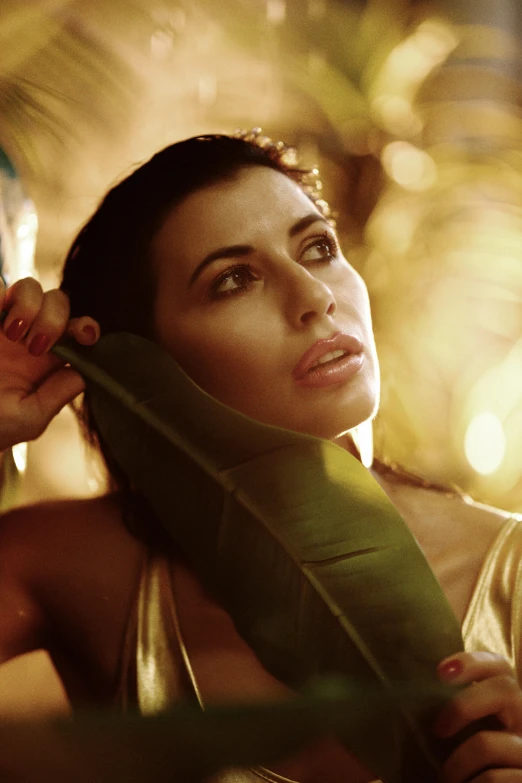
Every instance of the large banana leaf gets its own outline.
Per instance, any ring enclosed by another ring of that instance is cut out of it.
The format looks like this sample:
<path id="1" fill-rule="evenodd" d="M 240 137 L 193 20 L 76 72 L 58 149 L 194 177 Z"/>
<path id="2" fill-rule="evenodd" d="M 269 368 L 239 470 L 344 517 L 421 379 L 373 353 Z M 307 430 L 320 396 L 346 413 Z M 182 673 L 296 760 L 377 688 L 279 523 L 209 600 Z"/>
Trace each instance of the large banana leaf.
<path id="1" fill-rule="evenodd" d="M 73 720 L 47 721 L 0 721 L 0 778 L 3 783 L 94 783 L 199 783 L 224 768 L 265 764 L 296 751 L 305 743 L 328 732 L 335 732 L 343 736 L 361 720 L 365 722 L 388 706 L 382 690 L 363 688 L 360 683 L 335 681 L 318 685 L 312 693 L 279 704 L 231 705 L 210 708 L 203 712 L 192 706 L 177 707 L 158 716 L 118 715 L 109 712 L 77 714 Z M 399 695 L 406 705 L 416 694 L 403 688 Z M 350 709 L 354 699 L 362 708 L 357 714 Z"/>
<path id="2" fill-rule="evenodd" d="M 233 617 L 238 629 L 270 672 L 295 688 L 319 673 L 347 674 L 372 688 L 377 683 L 393 700 L 394 686 L 405 682 L 419 686 L 419 700 L 404 707 L 398 699 L 393 708 L 353 724 L 346 744 L 377 775 L 388 783 L 435 780 L 442 749 L 431 740 L 430 722 L 441 698 L 422 694 L 424 685 L 436 682 L 435 667 L 442 658 L 463 648 L 459 628 L 439 585 L 405 523 L 371 475 L 353 456 L 328 441 L 260 424 L 220 404 L 195 385 L 164 350 L 138 336 L 123 334 L 105 336 L 91 349 L 57 347 L 56 352 L 78 369 L 89 381 L 97 422 L 114 456 L 150 502 L 164 526 L 183 547 L 203 579 Z M 354 715 L 362 706 L 353 700 Z"/>

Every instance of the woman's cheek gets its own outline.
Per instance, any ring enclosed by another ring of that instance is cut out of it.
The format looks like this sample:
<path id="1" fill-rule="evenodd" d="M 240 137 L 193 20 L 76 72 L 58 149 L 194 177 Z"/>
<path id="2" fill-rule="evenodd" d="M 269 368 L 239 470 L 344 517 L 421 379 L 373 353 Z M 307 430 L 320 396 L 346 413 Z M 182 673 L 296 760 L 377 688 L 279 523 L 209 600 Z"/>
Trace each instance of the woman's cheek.
<path id="1" fill-rule="evenodd" d="M 217 329 L 213 338 L 219 335 L 219 339 L 188 340 L 178 353 L 177 361 L 187 374 L 206 391 L 227 404 L 234 403 L 258 384 L 263 375 L 264 364 L 262 360 L 267 351 L 266 344 L 249 339 L 247 335 L 237 331 L 225 333 Z"/>

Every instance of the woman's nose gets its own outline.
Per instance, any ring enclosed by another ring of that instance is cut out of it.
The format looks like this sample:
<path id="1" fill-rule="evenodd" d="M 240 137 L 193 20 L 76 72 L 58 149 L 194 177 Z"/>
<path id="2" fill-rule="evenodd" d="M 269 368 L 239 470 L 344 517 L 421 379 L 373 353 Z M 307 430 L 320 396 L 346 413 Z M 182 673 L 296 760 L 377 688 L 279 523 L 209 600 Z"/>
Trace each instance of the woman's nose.
<path id="1" fill-rule="evenodd" d="M 336 310 L 336 300 L 331 290 L 323 281 L 316 277 L 303 267 L 296 265 L 291 283 L 289 287 L 289 306 L 292 320 L 294 320 L 296 326 L 308 325 L 312 321 L 326 316 L 332 316 Z"/>

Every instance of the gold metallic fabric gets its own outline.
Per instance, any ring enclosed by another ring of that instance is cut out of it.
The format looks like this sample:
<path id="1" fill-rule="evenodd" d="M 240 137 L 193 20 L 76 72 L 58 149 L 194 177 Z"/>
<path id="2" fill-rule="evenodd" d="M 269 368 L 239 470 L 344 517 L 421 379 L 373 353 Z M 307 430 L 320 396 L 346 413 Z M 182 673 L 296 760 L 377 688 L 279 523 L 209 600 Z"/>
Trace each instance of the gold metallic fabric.
<path id="1" fill-rule="evenodd" d="M 191 700 L 202 701 L 179 626 L 171 573 L 171 564 L 167 558 L 158 554 L 149 554 L 142 572 L 137 605 L 136 632 L 128 635 L 128 644 L 135 645 L 135 650 L 127 650 L 128 655 L 136 655 L 135 688 L 129 682 L 129 691 L 137 693 L 138 706 L 144 715 L 159 712 L 173 702 Z M 522 523 L 519 516 L 508 517 L 491 546 L 481 569 L 463 624 L 464 643 L 467 650 L 486 650 L 497 653 L 507 658 L 515 669 L 520 672 L 520 654 L 522 599 Z M 262 768 L 226 770 L 212 779 L 212 783 L 258 783 L 263 780 L 273 783 L 295 783 Z"/>
<path id="2" fill-rule="evenodd" d="M 136 686 L 138 705 L 142 714 L 153 714 L 166 709 L 169 705 L 195 697 L 202 706 L 198 689 L 180 632 L 171 581 L 170 566 L 166 558 L 149 556 L 142 572 L 138 600 L 136 663 Z"/>
<path id="3" fill-rule="evenodd" d="M 491 546 L 481 569 L 463 624 L 463 633 L 466 650 L 494 652 L 506 658 L 518 674 L 519 682 L 522 682 L 520 654 L 522 630 L 521 626 L 522 600 L 522 524 L 520 516 L 515 515 L 507 519 Z"/>
<path id="4" fill-rule="evenodd" d="M 162 711 L 175 701 L 197 700 L 202 708 L 202 701 L 189 658 L 180 630 L 172 584 L 171 565 L 166 557 L 148 555 L 142 572 L 137 607 L 136 686 L 138 705 L 142 714 L 151 714 Z M 227 769 L 209 779 L 207 783 L 259 783 L 264 780 L 270 783 L 297 783 L 260 767 L 248 769 Z"/>

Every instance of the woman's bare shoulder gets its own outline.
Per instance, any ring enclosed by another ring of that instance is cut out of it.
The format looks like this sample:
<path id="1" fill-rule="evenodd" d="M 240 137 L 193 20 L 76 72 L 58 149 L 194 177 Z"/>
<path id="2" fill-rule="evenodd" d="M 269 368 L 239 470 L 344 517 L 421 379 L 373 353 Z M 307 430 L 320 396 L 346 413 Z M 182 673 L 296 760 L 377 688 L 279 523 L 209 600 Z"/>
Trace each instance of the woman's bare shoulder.
<path id="1" fill-rule="evenodd" d="M 512 512 L 484 502 L 481 502 L 464 493 L 455 499 L 463 519 L 467 522 L 473 523 L 484 526 L 485 529 L 494 530 L 500 529 L 508 519 L 518 516 Z"/>
<path id="2" fill-rule="evenodd" d="M 4 538 L 30 534 L 36 537 L 40 532 L 46 539 L 56 533 L 74 530 L 78 531 L 85 525 L 98 527 L 102 525 L 119 526 L 122 522 L 117 494 L 109 494 L 96 497 L 46 500 L 28 505 L 17 506 L 0 514 L 0 535 Z"/>
<path id="3" fill-rule="evenodd" d="M 131 552 L 142 546 L 128 531 L 124 525 L 120 501 L 117 493 L 98 497 L 51 500 L 14 508 L 0 515 L 0 550 L 12 568 L 21 568 L 34 570 L 37 566 L 45 570 L 57 561 L 74 562 L 101 556 L 108 546 L 120 548 L 123 557 L 125 551 Z"/>
<path id="4" fill-rule="evenodd" d="M 145 548 L 143 543 L 130 534 L 124 525 L 119 496 L 109 495 L 90 499 L 56 500 L 15 508 L 0 516 L 0 608 L 4 625 L 0 631 L 0 659 L 5 660 L 13 656 L 42 646 L 53 651 L 68 650 L 66 657 L 54 660 L 71 698 L 81 697 L 82 667 L 87 666 L 89 688 L 101 693 L 111 693 L 126 626 L 136 591 Z"/>

